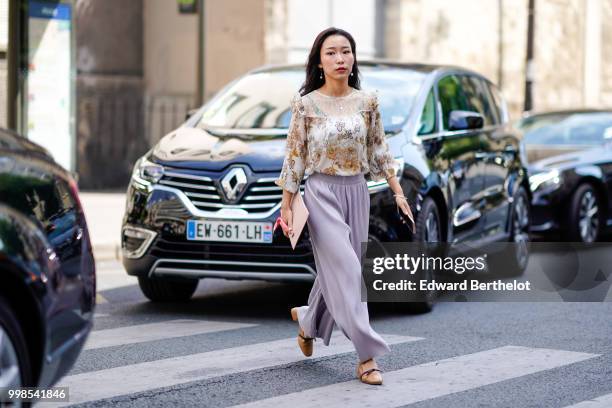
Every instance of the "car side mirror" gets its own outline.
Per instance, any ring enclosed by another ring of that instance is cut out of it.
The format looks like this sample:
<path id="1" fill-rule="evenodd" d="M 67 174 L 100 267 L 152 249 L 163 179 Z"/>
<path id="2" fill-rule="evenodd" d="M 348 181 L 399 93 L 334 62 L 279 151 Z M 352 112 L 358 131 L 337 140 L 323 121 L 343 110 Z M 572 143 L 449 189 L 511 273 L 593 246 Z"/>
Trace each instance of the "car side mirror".
<path id="1" fill-rule="evenodd" d="M 456 110 L 452 110 L 449 115 L 449 130 L 453 131 L 460 130 L 465 130 L 478 129 L 482 128 L 484 124 L 484 120 L 483 116 L 476 112 L 470 111 Z"/>
<path id="2" fill-rule="evenodd" d="M 192 116 L 198 111 L 198 108 L 194 108 L 187 111 L 185 118 L 185 120 L 187 120 Z"/>

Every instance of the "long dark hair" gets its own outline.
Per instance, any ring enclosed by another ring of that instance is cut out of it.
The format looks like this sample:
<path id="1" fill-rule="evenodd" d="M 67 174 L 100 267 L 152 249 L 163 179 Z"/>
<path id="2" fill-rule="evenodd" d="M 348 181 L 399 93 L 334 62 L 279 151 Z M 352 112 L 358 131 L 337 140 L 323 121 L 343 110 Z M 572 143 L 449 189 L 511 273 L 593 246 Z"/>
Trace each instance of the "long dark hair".
<path id="1" fill-rule="evenodd" d="M 306 67 L 306 78 L 299 91 L 302 96 L 307 94 L 321 87 L 325 82 L 325 75 L 321 80 L 320 75 L 320 69 L 317 65 L 321 62 L 320 55 L 322 45 L 326 38 L 332 35 L 341 35 L 348 39 L 351 46 L 354 59 L 352 70 L 352 75 L 349 75 L 348 85 L 356 89 L 361 89 L 360 85 L 359 72 L 356 54 L 356 46 L 355 41 L 351 34 L 344 30 L 334 27 L 330 27 L 319 33 L 315 39 L 309 54 Z"/>

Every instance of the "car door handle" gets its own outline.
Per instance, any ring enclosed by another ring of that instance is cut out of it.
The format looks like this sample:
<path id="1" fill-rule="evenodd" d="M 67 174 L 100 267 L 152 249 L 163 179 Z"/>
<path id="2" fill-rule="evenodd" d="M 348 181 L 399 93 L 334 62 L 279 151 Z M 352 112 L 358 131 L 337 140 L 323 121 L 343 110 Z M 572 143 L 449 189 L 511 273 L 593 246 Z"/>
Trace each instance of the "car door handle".
<path id="1" fill-rule="evenodd" d="M 503 193 L 503 188 L 501 185 L 497 185 L 486 189 L 483 192 L 483 197 L 485 200 L 495 196 L 497 196 Z"/>
<path id="2" fill-rule="evenodd" d="M 481 218 L 482 214 L 480 210 L 474 207 L 474 205 L 470 202 L 466 202 L 458 207 L 453 216 L 453 224 L 456 228 L 466 224 L 474 221 Z"/>

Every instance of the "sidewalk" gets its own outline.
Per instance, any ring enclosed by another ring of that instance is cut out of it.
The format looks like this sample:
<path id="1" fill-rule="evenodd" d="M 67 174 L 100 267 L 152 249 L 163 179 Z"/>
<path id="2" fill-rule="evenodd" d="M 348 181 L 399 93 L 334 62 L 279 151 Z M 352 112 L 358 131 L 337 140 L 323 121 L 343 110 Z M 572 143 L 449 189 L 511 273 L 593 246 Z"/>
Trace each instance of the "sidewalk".
<path id="1" fill-rule="evenodd" d="M 84 209 L 96 261 L 119 260 L 121 254 L 120 237 L 121 225 L 125 207 L 125 193 L 93 193 L 81 192 L 79 196 Z"/>

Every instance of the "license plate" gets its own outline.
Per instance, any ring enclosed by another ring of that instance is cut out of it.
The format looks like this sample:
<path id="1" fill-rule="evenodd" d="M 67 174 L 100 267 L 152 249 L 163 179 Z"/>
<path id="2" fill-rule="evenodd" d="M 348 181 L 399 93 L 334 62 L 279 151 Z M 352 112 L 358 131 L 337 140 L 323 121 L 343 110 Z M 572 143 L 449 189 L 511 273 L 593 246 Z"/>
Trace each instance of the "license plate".
<path id="1" fill-rule="evenodd" d="M 188 220 L 187 225 L 187 240 L 217 241 L 244 242 L 272 243 L 272 230 L 273 224 L 269 222 L 242 222 L 215 220 Z"/>

